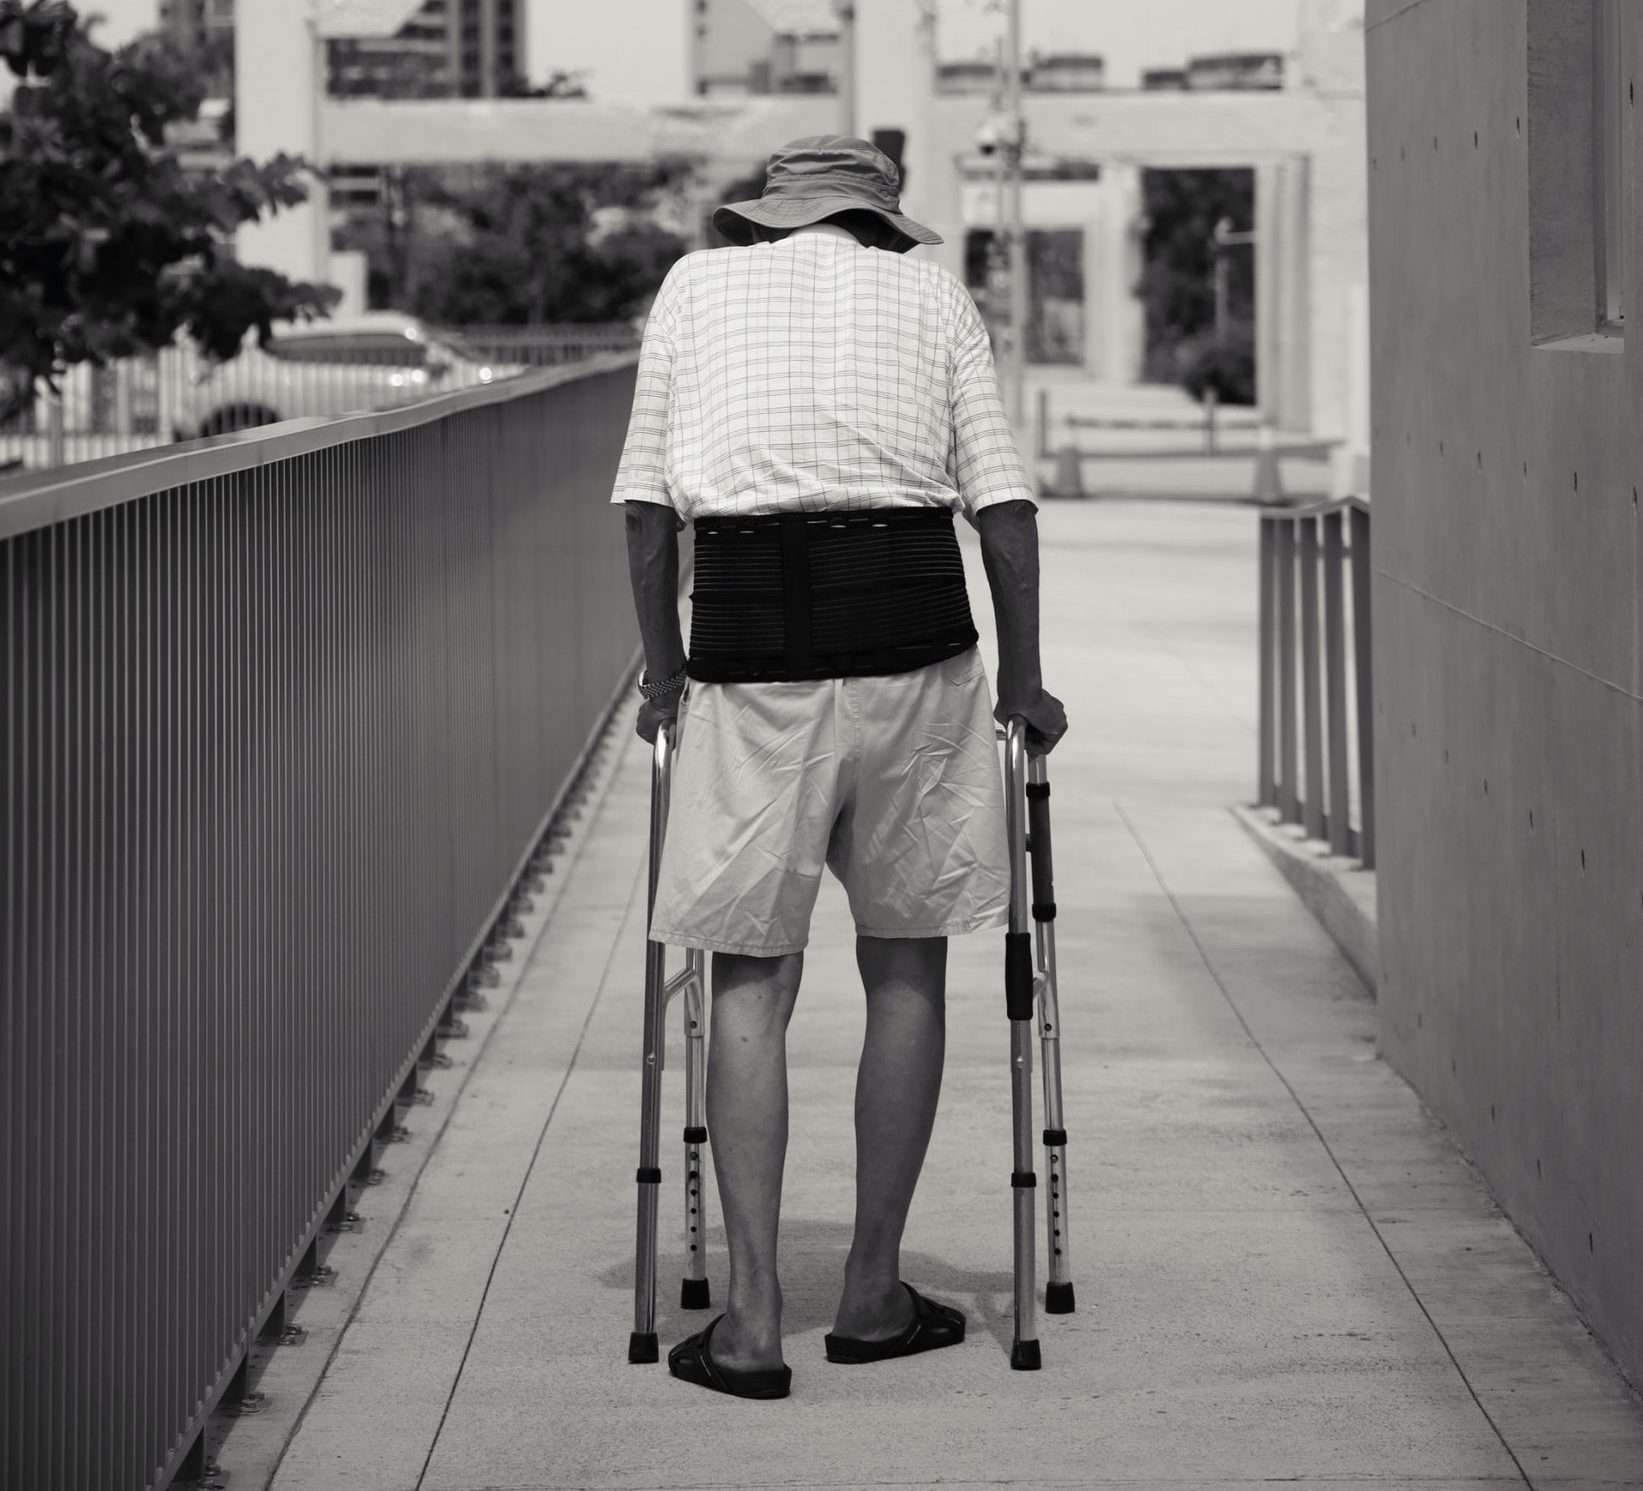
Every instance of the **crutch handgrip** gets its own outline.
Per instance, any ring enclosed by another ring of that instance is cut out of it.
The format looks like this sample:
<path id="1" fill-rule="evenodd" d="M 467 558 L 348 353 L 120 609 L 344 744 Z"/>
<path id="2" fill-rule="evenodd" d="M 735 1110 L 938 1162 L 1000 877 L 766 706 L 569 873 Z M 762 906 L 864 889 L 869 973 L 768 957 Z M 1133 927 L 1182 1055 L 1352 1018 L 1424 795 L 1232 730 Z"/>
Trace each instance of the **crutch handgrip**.
<path id="1" fill-rule="evenodd" d="M 1010 931 L 1006 933 L 1005 972 L 1007 1015 L 1011 1021 L 1032 1021 L 1034 1012 L 1034 967 L 1031 934 L 1025 931 Z"/>

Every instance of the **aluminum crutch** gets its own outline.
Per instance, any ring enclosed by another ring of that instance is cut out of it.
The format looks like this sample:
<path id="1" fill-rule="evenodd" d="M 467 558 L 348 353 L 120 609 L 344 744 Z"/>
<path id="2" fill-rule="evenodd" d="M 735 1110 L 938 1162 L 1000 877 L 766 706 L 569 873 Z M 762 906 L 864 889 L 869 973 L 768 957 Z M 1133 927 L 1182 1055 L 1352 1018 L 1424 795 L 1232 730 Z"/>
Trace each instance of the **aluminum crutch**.
<path id="1" fill-rule="evenodd" d="M 1049 1261 L 1045 1306 L 1047 1313 L 1069 1313 L 1074 1307 L 1066 1204 L 1065 1135 L 1063 1123 L 1053 924 L 1055 914 L 1048 806 L 1049 786 L 1043 757 L 1029 757 L 1025 747 L 1025 721 L 1013 715 L 1005 731 L 1006 823 L 1011 872 L 1009 922 L 1006 937 L 1006 1000 L 1011 1029 L 1015 1325 L 1011 1367 L 1027 1371 L 1041 1367 L 1041 1352 L 1036 1333 L 1035 1204 L 1037 1177 L 1033 1170 L 1032 1021 L 1037 1010 L 1044 1065 L 1046 1127 L 1042 1137 L 1046 1152 L 1050 1197 L 1046 1211 Z M 1037 930 L 1027 932 L 1029 913 Z"/>
<path id="2" fill-rule="evenodd" d="M 1027 848 L 1030 856 L 1032 887 L 1031 914 L 1034 922 L 1036 961 L 1034 984 L 1040 1038 L 1045 1121 L 1042 1137 L 1048 1177 L 1046 1216 L 1049 1269 L 1045 1293 L 1046 1314 L 1073 1313 L 1076 1300 L 1070 1274 L 1070 1232 L 1067 1208 L 1066 1131 L 1064 1126 L 1057 971 L 1054 924 L 1056 919 L 1049 798 L 1050 792 L 1045 757 L 1028 755 L 1025 792 L 1027 819 Z"/>
<path id="3" fill-rule="evenodd" d="M 682 1309 L 706 1309 L 711 1301 L 706 1271 L 701 1152 L 706 1140 L 704 1019 L 705 955 L 698 949 L 686 949 L 685 966 L 670 979 L 666 974 L 666 947 L 647 937 L 646 954 L 640 1149 L 635 1260 L 634 1327 L 630 1337 L 629 1362 L 655 1363 L 659 1356 L 656 1326 L 657 1217 L 660 1181 L 659 1140 L 662 1077 L 666 1042 L 666 1012 L 673 994 L 683 992 L 686 1029 L 685 1213 L 686 1271 L 682 1280 L 680 1303 Z M 646 931 L 653 911 L 668 814 L 674 747 L 672 723 L 663 723 L 658 730 L 653 754 Z"/>

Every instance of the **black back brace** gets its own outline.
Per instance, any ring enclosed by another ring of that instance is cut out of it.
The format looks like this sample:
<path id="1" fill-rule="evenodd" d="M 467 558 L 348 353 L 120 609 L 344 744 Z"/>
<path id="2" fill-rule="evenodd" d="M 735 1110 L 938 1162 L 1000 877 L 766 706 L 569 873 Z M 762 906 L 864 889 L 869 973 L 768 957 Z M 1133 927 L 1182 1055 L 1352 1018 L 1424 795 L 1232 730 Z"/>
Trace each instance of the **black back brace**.
<path id="1" fill-rule="evenodd" d="M 710 682 L 790 681 L 907 672 L 958 654 L 977 644 L 951 508 L 872 508 L 863 510 L 701 518 L 696 520 L 689 677 Z"/>

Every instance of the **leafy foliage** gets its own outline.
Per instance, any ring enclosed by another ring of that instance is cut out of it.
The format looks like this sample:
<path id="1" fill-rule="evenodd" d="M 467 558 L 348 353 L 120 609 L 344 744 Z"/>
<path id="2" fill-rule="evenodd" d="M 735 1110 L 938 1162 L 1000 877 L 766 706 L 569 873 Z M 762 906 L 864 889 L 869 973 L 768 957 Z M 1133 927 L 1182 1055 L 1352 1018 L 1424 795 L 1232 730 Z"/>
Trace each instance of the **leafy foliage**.
<path id="1" fill-rule="evenodd" d="M 1197 333 L 1178 344 L 1177 359 L 1182 387 L 1196 400 L 1202 400 L 1206 391 L 1213 388 L 1220 403 L 1231 405 L 1253 405 L 1257 399 L 1254 330 L 1252 321 L 1241 319 L 1229 322 L 1224 340 L 1218 340 L 1212 330 Z"/>
<path id="2" fill-rule="evenodd" d="M 686 169 L 682 162 L 666 161 L 646 167 L 570 164 L 485 167 L 471 187 L 454 191 L 426 185 L 427 202 L 453 226 L 425 258 L 408 295 L 412 311 L 441 324 L 519 324 L 621 320 L 636 314 L 686 247 L 683 239 L 642 219 L 599 235 L 595 213 L 598 208 L 620 208 L 643 214 L 662 192 L 678 185 Z"/>
<path id="3" fill-rule="evenodd" d="M 1225 216 L 1240 230 L 1253 226 L 1254 182 L 1252 170 L 1201 170 L 1150 170 L 1142 173 L 1143 204 L 1148 225 L 1144 241 L 1145 265 L 1139 292 L 1144 302 L 1147 346 L 1146 376 L 1157 381 L 1180 382 L 1187 358 L 1203 358 L 1196 339 L 1214 326 L 1214 227 Z M 1228 323 L 1253 320 L 1254 296 L 1253 250 L 1244 246 L 1229 251 Z"/>
<path id="4" fill-rule="evenodd" d="M 237 227 L 305 198 L 300 161 L 283 154 L 262 165 L 241 158 L 213 177 L 187 174 L 166 144 L 167 126 L 196 118 L 203 94 L 198 67 L 161 43 L 139 42 L 113 53 L 95 44 L 73 6 L 62 0 L 0 0 L 0 57 L 20 81 L 0 125 L 0 358 L 28 380 L 52 379 L 73 363 L 107 360 L 169 345 L 182 330 L 213 356 L 231 356 L 252 327 L 266 333 L 271 321 L 321 315 L 337 297 L 328 287 L 293 282 L 271 271 L 234 262 L 229 244 Z"/>

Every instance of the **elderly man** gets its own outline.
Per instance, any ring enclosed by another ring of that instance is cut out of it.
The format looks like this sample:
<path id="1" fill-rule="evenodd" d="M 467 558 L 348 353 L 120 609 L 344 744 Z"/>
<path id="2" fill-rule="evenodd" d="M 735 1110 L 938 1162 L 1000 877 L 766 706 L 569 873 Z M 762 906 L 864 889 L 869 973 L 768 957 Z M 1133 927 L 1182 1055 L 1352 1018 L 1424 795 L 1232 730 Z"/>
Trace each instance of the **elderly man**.
<path id="1" fill-rule="evenodd" d="M 943 1067 L 946 938 L 1006 922 L 1009 879 L 995 719 L 1024 715 L 1030 751 L 1048 751 L 1067 728 L 1062 706 L 1040 684 L 1035 503 L 998 391 L 987 333 L 967 290 L 941 266 L 902 255 L 941 238 L 901 213 L 896 166 L 867 141 L 826 135 L 795 141 L 771 155 L 761 197 L 720 207 L 713 221 L 736 247 L 686 255 L 665 278 L 646 325 L 631 421 L 612 500 L 626 505 L 630 566 L 646 661 L 639 734 L 676 719 L 676 772 L 650 936 L 714 953 L 706 1108 L 731 1265 L 726 1313 L 669 1352 L 674 1376 L 741 1397 L 786 1397 L 776 1244 L 788 1119 L 785 1039 L 824 863 L 847 890 L 866 1001 L 866 1032 L 856 1087 L 856 1223 L 827 1359 L 855 1364 L 961 1342 L 966 1318 L 900 1279 L 899 1244 L 933 1124 Z M 993 710 L 952 523 L 955 509 L 979 529 L 999 635 L 998 705 Z M 677 620 L 677 531 L 694 524 L 695 564 L 689 660 Z"/>

